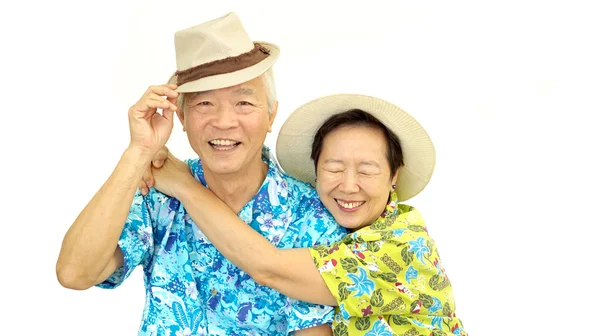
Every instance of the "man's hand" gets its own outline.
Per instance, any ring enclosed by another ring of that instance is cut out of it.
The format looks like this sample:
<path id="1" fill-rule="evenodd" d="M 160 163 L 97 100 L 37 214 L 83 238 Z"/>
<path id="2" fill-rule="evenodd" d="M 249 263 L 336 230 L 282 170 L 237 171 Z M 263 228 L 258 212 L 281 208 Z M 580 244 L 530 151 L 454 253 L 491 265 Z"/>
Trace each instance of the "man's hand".
<path id="1" fill-rule="evenodd" d="M 173 123 L 174 112 L 177 110 L 176 101 L 178 94 L 175 90 L 176 85 L 172 84 L 152 86 L 151 85 L 137 103 L 130 108 L 128 113 L 130 129 L 130 148 L 134 148 L 151 157 L 153 157 L 160 148 L 164 147 L 171 134 Z M 158 109 L 162 109 L 162 115 L 158 113 Z"/>
<path id="2" fill-rule="evenodd" d="M 176 110 L 175 101 L 178 96 L 175 85 L 151 86 L 137 103 L 130 108 L 128 112 L 131 140 L 129 147 L 125 150 L 113 172 L 75 220 L 65 235 L 56 267 L 57 278 L 63 287 L 75 289 L 86 289 L 103 281 L 124 263 L 123 254 L 118 242 L 132 207 L 132 202 L 139 180 L 155 154 L 160 148 L 164 147 L 172 131 L 174 114 Z M 158 113 L 158 109 L 162 109 L 162 114 Z"/>

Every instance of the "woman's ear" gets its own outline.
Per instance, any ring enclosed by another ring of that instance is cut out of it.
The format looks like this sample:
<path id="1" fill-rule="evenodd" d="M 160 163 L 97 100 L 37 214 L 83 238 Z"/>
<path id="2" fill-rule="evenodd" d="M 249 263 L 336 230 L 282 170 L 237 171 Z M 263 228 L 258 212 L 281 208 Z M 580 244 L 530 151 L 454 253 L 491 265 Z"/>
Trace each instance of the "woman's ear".
<path id="1" fill-rule="evenodd" d="M 398 168 L 392 177 L 391 181 L 391 185 L 394 186 L 392 189 L 395 189 L 397 185 L 397 181 L 400 169 L 401 168 Z"/>

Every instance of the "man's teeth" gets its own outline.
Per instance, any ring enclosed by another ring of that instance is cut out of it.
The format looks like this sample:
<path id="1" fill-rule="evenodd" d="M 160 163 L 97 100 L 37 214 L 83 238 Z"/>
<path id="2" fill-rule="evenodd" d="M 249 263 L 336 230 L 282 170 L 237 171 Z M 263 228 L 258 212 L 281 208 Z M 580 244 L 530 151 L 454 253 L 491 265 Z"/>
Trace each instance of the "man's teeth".
<path id="1" fill-rule="evenodd" d="M 213 140 L 209 141 L 212 145 L 223 146 L 232 146 L 237 144 L 237 142 L 232 140 L 222 140 L 218 139 L 220 140 Z"/>
<path id="2" fill-rule="evenodd" d="M 357 207 L 363 204 L 364 202 L 365 201 L 357 202 L 351 202 L 347 203 L 339 200 L 336 200 L 338 204 L 344 208 L 348 209 L 352 209 Z"/>

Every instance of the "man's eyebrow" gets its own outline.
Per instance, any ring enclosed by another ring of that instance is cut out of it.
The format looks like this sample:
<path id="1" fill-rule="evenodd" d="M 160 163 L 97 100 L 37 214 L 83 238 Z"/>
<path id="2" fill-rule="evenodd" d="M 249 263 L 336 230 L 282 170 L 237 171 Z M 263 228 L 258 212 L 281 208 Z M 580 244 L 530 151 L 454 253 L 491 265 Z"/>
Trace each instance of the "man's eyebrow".
<path id="1" fill-rule="evenodd" d="M 197 92 L 192 92 L 188 93 L 188 98 L 191 99 L 197 98 L 197 97 L 205 95 L 211 92 L 212 91 L 201 91 Z"/>
<path id="2" fill-rule="evenodd" d="M 247 95 L 254 95 L 254 90 L 250 88 L 238 88 L 233 91 L 234 94 Z"/>

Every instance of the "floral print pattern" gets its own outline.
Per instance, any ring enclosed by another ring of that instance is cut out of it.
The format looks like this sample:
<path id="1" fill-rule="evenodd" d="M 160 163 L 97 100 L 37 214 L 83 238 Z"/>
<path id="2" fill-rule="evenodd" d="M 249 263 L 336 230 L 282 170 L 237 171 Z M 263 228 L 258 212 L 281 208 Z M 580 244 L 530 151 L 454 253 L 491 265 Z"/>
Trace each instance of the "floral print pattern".
<path id="1" fill-rule="evenodd" d="M 441 264 L 439 254 L 434 242 L 429 235 L 421 214 L 411 206 L 397 203 L 397 195 L 392 193 L 388 204 L 381 216 L 373 224 L 349 234 L 340 241 L 328 246 L 315 246 L 309 249 L 314 262 L 331 292 L 338 302 L 333 325 L 334 336 L 351 335 L 387 335 L 419 336 L 467 335 L 461 320 L 456 317 L 454 300 L 450 282 Z"/>
<path id="2" fill-rule="evenodd" d="M 97 286 L 101 288 L 118 288 L 139 264 L 143 267 L 146 299 L 139 335 L 177 335 L 287 335 L 293 331 L 333 322 L 333 307 L 310 304 L 289 298 L 270 288 L 259 285 L 247 274 L 228 261 L 209 241 L 196 225 L 178 200 L 167 196 L 152 188 L 146 196 L 136 193 L 125 225 L 118 243 L 124 255 L 124 265 L 116 271 L 105 281 Z M 331 244 L 341 239 L 347 232 L 335 222 L 333 218 L 320 201 L 315 191 L 309 184 L 298 181 L 282 172 L 268 148 L 263 148 L 263 160 L 269 167 L 266 179 L 256 195 L 243 208 L 238 215 L 245 222 L 279 248 L 307 247 L 317 244 Z M 206 185 L 201 162 L 196 159 L 187 161 L 191 171 L 198 181 Z"/>

